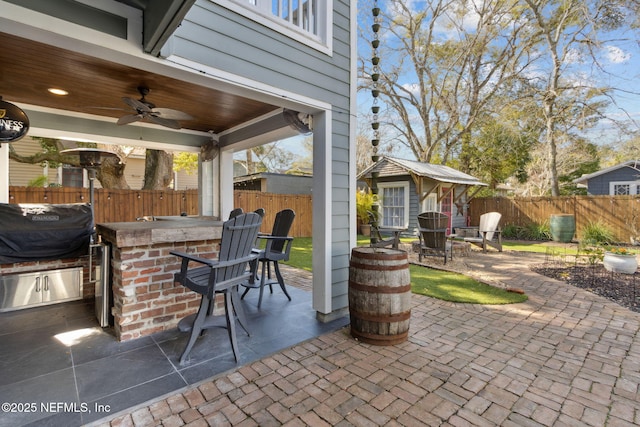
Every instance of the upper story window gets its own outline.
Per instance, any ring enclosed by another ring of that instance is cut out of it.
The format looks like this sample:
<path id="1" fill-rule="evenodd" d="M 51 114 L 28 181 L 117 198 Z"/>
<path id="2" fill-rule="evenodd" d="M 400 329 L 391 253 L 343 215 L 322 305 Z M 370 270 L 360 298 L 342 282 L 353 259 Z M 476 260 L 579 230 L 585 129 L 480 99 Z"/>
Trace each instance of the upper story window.
<path id="1" fill-rule="evenodd" d="M 213 0 L 223 6 L 305 44 L 331 55 L 332 43 L 332 17 L 333 5 L 332 0 Z"/>

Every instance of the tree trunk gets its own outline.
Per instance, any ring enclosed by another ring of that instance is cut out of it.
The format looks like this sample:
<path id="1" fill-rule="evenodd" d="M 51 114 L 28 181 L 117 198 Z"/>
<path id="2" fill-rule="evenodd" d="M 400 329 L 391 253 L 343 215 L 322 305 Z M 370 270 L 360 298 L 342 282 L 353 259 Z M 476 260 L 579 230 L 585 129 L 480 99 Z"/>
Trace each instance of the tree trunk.
<path id="1" fill-rule="evenodd" d="M 167 188 L 171 183 L 173 176 L 173 158 L 171 154 L 164 151 L 147 149 L 146 151 L 145 172 L 143 190 L 158 190 Z"/>
<path id="2" fill-rule="evenodd" d="M 126 165 L 125 163 L 120 163 L 118 159 L 110 157 L 103 160 L 102 165 L 96 170 L 96 177 L 100 182 L 100 183 L 103 188 L 118 189 L 128 189 L 130 188 L 124 176 L 124 172 Z"/>

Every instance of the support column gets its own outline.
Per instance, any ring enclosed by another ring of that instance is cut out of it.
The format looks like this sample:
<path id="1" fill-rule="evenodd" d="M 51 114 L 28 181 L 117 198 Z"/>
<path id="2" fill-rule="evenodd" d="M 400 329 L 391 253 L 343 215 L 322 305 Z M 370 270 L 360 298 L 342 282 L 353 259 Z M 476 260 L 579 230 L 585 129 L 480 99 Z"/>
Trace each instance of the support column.
<path id="1" fill-rule="evenodd" d="M 203 216 L 220 216 L 220 178 L 219 176 L 220 166 L 219 167 L 220 155 L 212 160 L 203 162 L 199 159 L 199 214 Z"/>
<path id="2" fill-rule="evenodd" d="M 219 157 L 220 162 L 219 175 L 219 215 L 222 220 L 227 219 L 230 211 L 234 208 L 233 167 L 233 151 L 222 151 L 221 149 Z"/>
<path id="3" fill-rule="evenodd" d="M 332 239 L 332 161 L 331 152 L 332 146 L 331 111 L 314 114 L 313 151 L 313 215 L 313 287 L 312 298 L 313 308 L 321 315 L 326 315 L 332 312 L 332 255 L 331 251 Z"/>

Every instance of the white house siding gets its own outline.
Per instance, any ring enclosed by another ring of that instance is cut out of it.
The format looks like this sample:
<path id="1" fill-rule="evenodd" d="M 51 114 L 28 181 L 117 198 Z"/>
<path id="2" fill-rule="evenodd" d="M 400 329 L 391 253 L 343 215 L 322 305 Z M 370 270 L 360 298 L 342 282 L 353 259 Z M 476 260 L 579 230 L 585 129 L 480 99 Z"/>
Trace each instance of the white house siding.
<path id="1" fill-rule="evenodd" d="M 9 162 L 9 186 L 27 186 L 30 181 L 44 174 L 44 168 L 39 164 L 31 164 L 21 163 L 11 160 Z M 19 155 L 26 156 L 35 154 L 41 151 L 40 144 L 27 135 L 21 140 L 11 143 L 13 148 Z M 53 180 L 50 176 L 50 182 L 55 182 L 55 170 L 53 170 Z"/>
<path id="2" fill-rule="evenodd" d="M 331 279 L 331 311 L 344 310 L 348 305 L 347 291 L 349 258 L 351 244 L 350 219 L 350 195 L 349 191 L 350 173 L 350 136 L 351 26 L 351 7 L 356 7 L 347 0 L 334 0 L 333 23 L 333 55 L 327 55 L 284 35 L 266 26 L 237 14 L 208 0 L 198 0 L 174 34 L 163 51 L 163 55 L 174 55 L 217 70 L 266 84 L 282 94 L 276 93 L 270 95 L 282 96 L 283 105 L 295 103 L 296 99 L 289 99 L 285 94 L 299 94 L 301 99 L 312 99 L 332 106 L 329 138 L 331 142 L 330 157 L 330 194 L 331 230 L 324 230 L 325 236 L 314 235 L 314 243 L 319 238 L 324 246 L 330 234 Z M 314 197 L 322 196 L 314 187 Z M 314 147 L 315 154 L 325 147 Z M 322 178 L 314 172 L 314 179 Z"/>
<path id="3" fill-rule="evenodd" d="M 45 173 L 45 169 L 39 164 L 33 164 L 21 163 L 11 160 L 9 161 L 9 185 L 14 186 L 27 186 L 29 182 Z M 126 161 L 125 174 L 125 178 L 131 189 L 141 189 L 143 185 L 144 179 L 145 159 L 140 157 L 131 157 Z M 26 137 L 17 142 L 13 143 L 14 148 L 17 153 L 24 156 L 36 154 L 42 150 L 39 143 L 27 135 Z M 177 184 L 175 190 L 198 189 L 198 178 L 197 174 L 190 175 L 183 171 L 179 171 L 176 175 Z M 59 172 L 58 168 L 48 168 L 48 183 L 53 184 L 58 183 L 58 176 Z M 102 188 L 98 180 L 95 183 L 96 188 Z"/>

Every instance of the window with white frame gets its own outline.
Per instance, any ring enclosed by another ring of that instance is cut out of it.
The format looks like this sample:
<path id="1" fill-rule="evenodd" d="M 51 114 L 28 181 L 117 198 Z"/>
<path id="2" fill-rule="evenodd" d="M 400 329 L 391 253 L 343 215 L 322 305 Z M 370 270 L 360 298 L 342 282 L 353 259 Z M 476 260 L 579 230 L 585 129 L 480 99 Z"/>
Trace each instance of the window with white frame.
<path id="1" fill-rule="evenodd" d="M 332 47 L 332 19 L 333 5 L 332 0 L 211 0 L 221 5 L 253 20 L 278 31 L 292 38 L 324 52 L 330 54 Z"/>
<path id="2" fill-rule="evenodd" d="M 408 227 L 409 213 L 409 182 L 384 182 L 378 183 L 379 193 L 379 199 L 381 206 L 381 217 L 380 224 L 385 227 L 397 227 L 404 228 Z"/>
<path id="3" fill-rule="evenodd" d="M 610 195 L 640 195 L 640 181 L 631 181 L 627 182 L 611 182 L 610 185 L 610 192 L 609 190 Z"/>
<path id="4" fill-rule="evenodd" d="M 423 200 L 422 204 L 422 208 L 421 212 L 439 212 L 440 210 L 438 205 L 437 194 L 433 193 L 431 193 Z"/>

